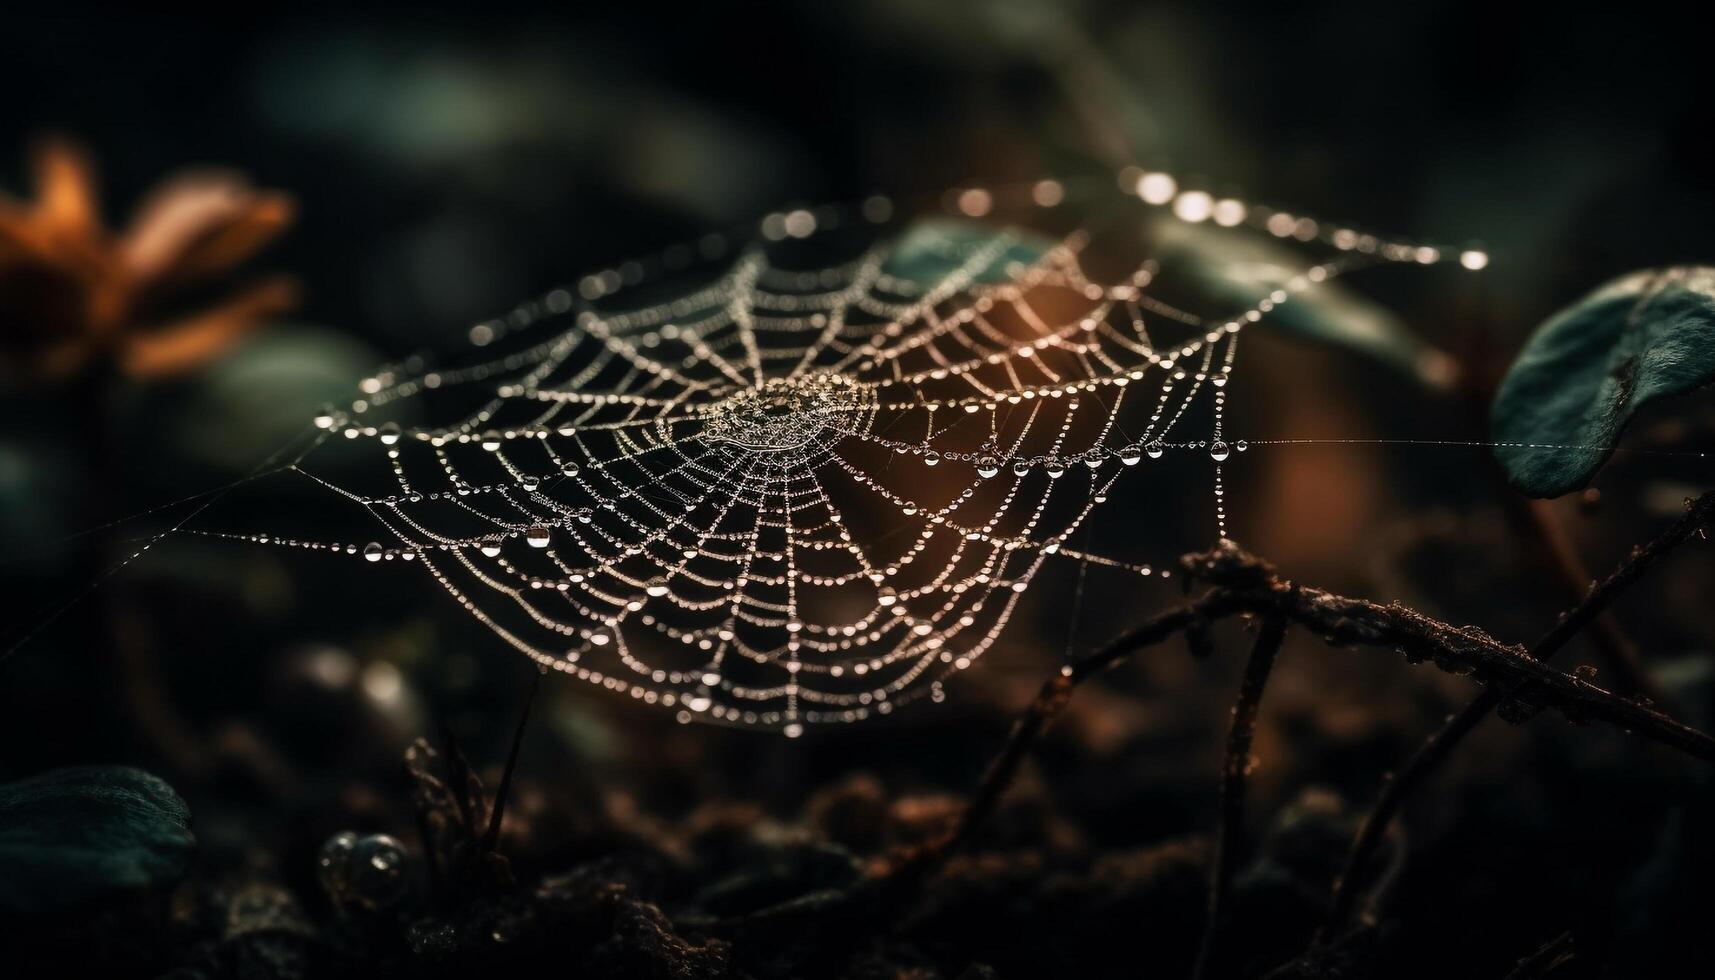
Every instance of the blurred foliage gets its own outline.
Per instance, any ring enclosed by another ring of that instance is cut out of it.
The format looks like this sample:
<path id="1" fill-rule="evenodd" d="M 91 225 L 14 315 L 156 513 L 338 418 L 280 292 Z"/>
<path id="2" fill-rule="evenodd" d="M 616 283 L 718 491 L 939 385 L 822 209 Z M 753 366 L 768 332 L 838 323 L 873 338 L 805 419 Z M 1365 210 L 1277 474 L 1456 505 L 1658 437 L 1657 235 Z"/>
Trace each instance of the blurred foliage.
<path id="1" fill-rule="evenodd" d="M 1011 280 L 1018 266 L 1028 267 L 1040 261 L 1057 244 L 1033 233 L 999 230 L 978 223 L 947 219 L 925 219 L 908 227 L 892 245 L 883 271 L 887 274 L 920 282 L 940 282 L 959 269 L 965 269 L 974 282 L 989 284 Z"/>
<path id="2" fill-rule="evenodd" d="M 1316 283 L 1294 287 L 1311 268 L 1306 257 L 1249 229 L 1230 229 L 1163 218 L 1153 223 L 1151 231 L 1164 280 L 1183 282 L 1228 302 L 1236 309 L 1250 309 L 1277 292 L 1292 294 L 1292 299 L 1260 321 L 1262 326 L 1318 343 L 1349 349 L 1391 366 L 1429 388 L 1446 388 L 1458 371 L 1452 359 L 1417 336 L 1392 311 L 1354 292 L 1342 282 Z"/>
<path id="3" fill-rule="evenodd" d="M 322 406 L 347 401 L 358 380 L 374 370 L 379 360 L 373 350 L 345 334 L 326 329 L 297 325 L 282 325 L 241 345 L 211 365 L 190 384 L 165 433 L 180 445 L 184 457 L 204 464 L 239 472 L 258 463 L 258 449 L 282 447 L 305 432 L 307 422 Z"/>

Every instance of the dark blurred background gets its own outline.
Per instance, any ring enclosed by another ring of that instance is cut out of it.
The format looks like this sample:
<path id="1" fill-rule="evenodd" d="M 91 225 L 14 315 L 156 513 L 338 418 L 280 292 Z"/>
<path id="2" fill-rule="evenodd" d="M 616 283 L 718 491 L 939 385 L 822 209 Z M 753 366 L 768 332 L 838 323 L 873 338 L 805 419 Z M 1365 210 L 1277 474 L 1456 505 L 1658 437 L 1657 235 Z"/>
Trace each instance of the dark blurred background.
<path id="1" fill-rule="evenodd" d="M 0 781 L 71 763 L 132 763 L 163 774 L 191 802 L 207 867 L 263 866 L 310 897 L 313 850 L 336 829 L 409 831 L 397 761 L 406 741 L 446 723 L 485 770 L 500 762 L 531 669 L 414 575 L 354 575 L 349 564 L 176 535 L 106 580 L 100 575 L 187 508 L 107 523 L 242 476 L 379 362 L 462 343 L 470 324 L 584 272 L 794 203 L 935 194 L 962 183 L 1113 175 L 1126 164 L 1166 168 L 1220 191 L 1386 232 L 1487 248 L 1494 262 L 1479 278 L 1431 270 L 1369 285 L 1433 344 L 1458 356 L 1478 393 L 1544 316 L 1609 278 L 1643 266 L 1710 259 L 1715 201 L 1715 77 L 1704 39 L 1665 9 L 1527 12 L 1474 3 L 1220 5 L 889 0 L 863 4 L 415 5 L 386 13 L 315 9 L 184 14 L 32 4 L 0 14 L 0 191 L 30 199 L 29 147 L 56 133 L 78 141 L 93 162 L 109 227 L 174 171 L 211 163 L 292 198 L 290 225 L 254 264 L 295 278 L 301 299 L 175 377 L 8 370 L 0 400 L 0 576 L 7 652 L 0 661 Z M 1611 917 L 1676 800 L 1657 758 L 1621 736 L 1548 722 L 1487 733 L 1410 837 L 1423 850 L 1393 975 L 1492 975 L 1574 922 L 1592 921 L 1637 964 L 1661 949 L 1665 919 Z M 874 778 L 887 798 L 963 792 L 1069 640 L 1065 609 L 1041 611 L 941 706 L 788 744 L 764 735 L 690 727 L 568 683 L 550 684 L 523 756 L 539 865 L 570 861 L 593 814 L 672 823 L 715 803 L 747 806 L 790 827 L 827 787 Z M 1305 581 L 1421 607 L 1523 642 L 1566 603 L 1512 531 L 1485 451 L 1333 446 L 1254 451 L 1233 469 L 1236 536 Z M 1080 696 L 1028 782 L 1090 854 L 1118 854 L 1205 829 L 1212 815 L 1218 745 L 1243 640 L 1223 632 L 1222 655 L 1204 663 L 1167 649 Z M 1265 709 L 1256 820 L 1318 786 L 1360 805 L 1465 687 L 1375 653 L 1330 652 L 1299 636 Z M 1256 437 L 1485 438 L 1479 395 L 1417 392 L 1358 356 L 1247 334 L 1231 430 Z M 1683 462 L 1622 455 L 1588 499 L 1558 507 L 1575 545 L 1603 570 L 1709 479 Z M 1708 710 L 1707 554 L 1622 611 L 1693 717 Z M 1175 591 L 1092 574 L 1072 643 L 1081 650 Z M 1707 397 L 1638 423 L 1640 445 L 1683 445 L 1711 432 Z M 239 491 L 195 526 L 266 532 L 281 498 Z M 1622 843 L 1568 864 L 1564 852 L 1607 833 Z M 0 332 L 28 329 L 17 309 L 0 311 Z M 1442 928 L 1478 936 L 1465 946 L 1436 941 Z"/>

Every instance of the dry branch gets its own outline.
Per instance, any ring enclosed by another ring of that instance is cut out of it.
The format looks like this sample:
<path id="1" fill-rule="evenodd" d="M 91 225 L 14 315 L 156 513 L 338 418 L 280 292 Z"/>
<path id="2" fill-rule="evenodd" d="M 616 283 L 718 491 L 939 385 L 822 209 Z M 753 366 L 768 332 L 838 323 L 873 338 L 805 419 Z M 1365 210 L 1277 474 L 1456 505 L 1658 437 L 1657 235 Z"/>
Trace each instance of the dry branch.
<path id="1" fill-rule="evenodd" d="M 1326 920 L 1314 943 L 1321 946 L 1347 921 L 1356 896 L 1357 883 L 1402 804 L 1490 712 L 1499 709 L 1511 720 L 1518 720 L 1532 709 L 1525 692 L 1517 686 L 1491 686 L 1445 722 L 1387 783 L 1361 826 L 1335 884 Z M 1594 586 L 1579 605 L 1565 614 L 1530 648 L 1529 658 L 1543 665 L 1585 626 L 1598 619 L 1623 592 L 1693 534 L 1702 534 L 1715 513 L 1715 492 L 1707 493 L 1690 503 L 1684 515 L 1649 544 L 1635 549 L 1608 577 Z"/>
<path id="2" fill-rule="evenodd" d="M 888 877 L 905 886 L 935 872 L 953 852 L 970 840 L 1010 785 L 1024 759 L 1064 707 L 1078 684 L 1176 633 L 1198 631 L 1214 621 L 1235 616 L 1257 616 L 1303 626 L 1333 645 L 1392 648 L 1414 662 L 1428 661 L 1449 672 L 1469 676 L 1489 688 L 1464 711 L 1454 717 L 1392 781 L 1359 836 L 1342 882 L 1349 882 L 1353 867 L 1361 867 L 1409 790 L 1437 766 L 1488 711 L 1500 707 L 1509 719 L 1522 720 L 1548 707 L 1560 711 L 1573 721 L 1601 721 L 1707 761 L 1715 761 L 1715 739 L 1652 708 L 1596 686 L 1585 675 L 1562 672 L 1543 662 L 1605 610 L 1617 596 L 1681 542 L 1701 531 L 1715 512 L 1714 491 L 1696 500 L 1674 527 L 1633 555 L 1530 648 L 1502 643 L 1476 627 L 1453 626 L 1396 603 L 1381 604 L 1282 581 L 1273 566 L 1226 540 L 1208 552 L 1188 554 L 1179 560 L 1187 582 L 1211 586 L 1202 596 L 1149 618 L 1049 679 L 1015 726 L 958 820 L 942 837 L 894 863 Z M 1352 895 L 1348 887 L 1337 886 L 1334 911 L 1343 919 Z"/>

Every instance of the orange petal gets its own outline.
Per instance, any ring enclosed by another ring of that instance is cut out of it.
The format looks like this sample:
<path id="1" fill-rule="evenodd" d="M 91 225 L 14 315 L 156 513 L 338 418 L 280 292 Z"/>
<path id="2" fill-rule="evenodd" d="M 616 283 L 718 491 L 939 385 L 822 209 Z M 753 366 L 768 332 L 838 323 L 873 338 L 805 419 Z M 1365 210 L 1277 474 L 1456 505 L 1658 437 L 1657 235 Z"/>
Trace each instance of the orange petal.
<path id="1" fill-rule="evenodd" d="M 120 366 L 130 376 L 142 379 L 155 379 L 184 373 L 207 362 L 255 326 L 260 319 L 277 314 L 296 305 L 297 287 L 288 277 L 276 277 L 255 285 L 217 306 L 163 328 L 130 334 L 123 340 L 120 353 Z"/>
<path id="2" fill-rule="evenodd" d="M 39 256 L 40 251 L 36 236 L 27 217 L 10 201 L 0 199 L 0 266 Z"/>
<path id="3" fill-rule="evenodd" d="M 49 137 L 35 148 L 32 161 L 38 197 L 37 214 L 54 236 L 69 240 L 97 238 L 100 233 L 99 205 L 93 177 L 93 168 L 85 152 L 73 142 L 63 137 Z"/>
<path id="4" fill-rule="evenodd" d="M 0 264 L 26 261 L 41 264 L 58 264 L 65 250 L 57 247 L 51 236 L 45 232 L 44 224 L 34 211 L 0 196 Z"/>
<path id="5" fill-rule="evenodd" d="M 31 206 L 0 195 L 0 263 L 26 261 L 55 266 L 87 280 L 106 277 L 114 270 L 104 232 L 100 226 L 90 168 L 84 155 L 69 141 L 55 140 L 37 145 L 32 156 L 41 198 Z"/>
<path id="6" fill-rule="evenodd" d="M 278 234 L 292 219 L 292 202 L 284 194 L 255 192 L 239 176 L 211 170 L 182 174 L 157 189 L 139 209 L 120 247 L 127 267 L 140 283 L 167 285 L 216 274 L 237 265 Z"/>
<path id="7" fill-rule="evenodd" d="M 192 242 L 172 269 L 171 274 L 174 279 L 187 281 L 216 275 L 239 265 L 283 232 L 293 221 L 295 209 L 292 200 L 283 193 L 263 193 L 255 196 L 244 211 L 236 215 L 223 226 L 213 229 L 198 241 Z"/>

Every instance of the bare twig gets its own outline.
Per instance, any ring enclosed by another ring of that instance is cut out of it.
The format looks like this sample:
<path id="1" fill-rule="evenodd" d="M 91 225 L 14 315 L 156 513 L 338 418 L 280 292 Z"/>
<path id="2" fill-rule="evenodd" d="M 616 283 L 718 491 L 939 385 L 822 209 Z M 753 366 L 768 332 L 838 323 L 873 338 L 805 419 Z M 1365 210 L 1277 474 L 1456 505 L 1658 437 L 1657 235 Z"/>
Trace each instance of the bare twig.
<path id="1" fill-rule="evenodd" d="M 1706 760 L 1715 761 L 1715 739 L 1680 723 L 1649 706 L 1617 696 L 1576 675 L 1553 669 L 1523 648 L 1502 644 L 1477 628 L 1452 626 L 1395 603 L 1386 605 L 1343 597 L 1319 589 L 1295 588 L 1279 581 L 1271 567 L 1226 541 L 1216 550 L 1183 558 L 1188 573 L 1217 586 L 1192 605 L 1211 619 L 1236 613 L 1266 614 L 1276 611 L 1324 637 L 1330 644 L 1394 648 L 1413 660 L 1429 660 L 1448 672 L 1470 675 L 1500 692 L 1500 701 L 1514 703 L 1532 711 L 1555 708 L 1578 721 L 1593 720 L 1610 724 Z M 1547 637 L 1560 645 L 1576 630 L 1565 625 L 1595 614 L 1580 607 Z M 1605 583 L 1592 593 L 1590 605 L 1608 601 L 1619 589 Z M 1546 648 L 1540 642 L 1534 653 Z"/>
<path id="2" fill-rule="evenodd" d="M 1491 712 L 1511 698 L 1527 697 L 1528 681 L 1508 685 L 1493 685 L 1448 719 L 1384 787 L 1357 833 L 1340 875 L 1336 879 L 1327 917 L 1313 944 L 1324 945 L 1348 918 L 1355 898 L 1357 882 L 1405 799 L 1450 755 L 1453 748 Z M 1530 648 L 1529 659 L 1541 666 L 1583 628 L 1601 615 L 1617 597 L 1680 544 L 1701 530 L 1715 515 L 1715 490 L 1698 498 L 1675 524 L 1647 545 L 1634 550 L 1618 568 L 1589 592 L 1584 601 L 1567 613 Z M 1662 719 L 1666 716 L 1632 702 L 1624 702 Z"/>
<path id="3" fill-rule="evenodd" d="M 1634 550 L 1616 570 L 1593 588 L 1583 602 L 1561 618 L 1532 648 L 1532 657 L 1543 661 L 1560 649 L 1575 634 L 1609 607 L 1615 598 L 1687 539 L 1703 530 L 1715 517 L 1715 491 L 1709 491 L 1690 503 L 1684 515 L 1670 528 L 1650 543 Z"/>
<path id="4" fill-rule="evenodd" d="M 1186 578 L 1212 586 L 1205 594 L 1184 605 L 1166 610 L 1117 637 L 1091 655 L 1064 668 L 1046 682 L 975 789 L 971 803 L 945 835 L 891 864 L 886 876 L 899 885 L 924 879 L 938 869 L 953 852 L 970 840 L 1010 786 L 1026 756 L 1067 703 L 1074 687 L 1142 649 L 1199 625 L 1241 614 L 1279 617 L 1322 636 L 1329 644 L 1393 648 L 1414 660 L 1430 660 L 1446 671 L 1471 675 L 1490 688 L 1478 701 L 1488 703 L 1483 712 L 1505 702 L 1517 704 L 1521 713 L 1553 707 L 1576 719 L 1605 722 L 1708 761 L 1715 761 L 1715 740 L 1641 703 L 1631 701 L 1542 663 L 1540 659 L 1560 647 L 1643 571 L 1696 530 L 1715 508 L 1714 492 L 1701 499 L 1675 529 L 1639 551 L 1530 650 L 1499 642 L 1477 628 L 1452 626 L 1395 603 L 1384 605 L 1282 582 L 1271 565 L 1226 540 L 1210 551 L 1185 555 L 1180 560 Z M 1448 726 L 1452 733 L 1417 768 L 1427 773 L 1462 736 L 1457 716 Z M 1386 823 L 1377 826 L 1377 843 Z"/>
<path id="5" fill-rule="evenodd" d="M 1523 499 L 1510 497 L 1518 511 L 1519 521 L 1529 527 L 1556 574 L 1567 601 L 1576 605 L 1585 597 L 1593 579 L 1549 502 Z M 1603 664 L 1618 676 L 1628 692 L 1647 696 L 1658 703 L 1665 703 L 1659 688 L 1644 669 L 1636 644 L 1623 632 L 1610 611 L 1595 617 L 1589 633 Z"/>
<path id="6" fill-rule="evenodd" d="M 893 864 L 887 875 L 897 883 L 916 882 L 933 874 L 956 850 L 965 844 L 993 811 L 1006 790 L 1011 786 L 1024 759 L 1064 708 L 1076 686 L 1139 649 L 1156 644 L 1185 629 L 1199 615 L 1194 605 L 1168 610 L 1125 632 L 1089 657 L 1063 668 L 1045 681 L 1035 698 L 1013 727 L 1004 745 L 986 770 L 966 807 L 946 833 L 903 857 Z"/>
<path id="7" fill-rule="evenodd" d="M 1217 937 L 1224 923 L 1226 898 L 1238 860 L 1243 829 L 1245 782 L 1249 769 L 1256 722 L 1263 694 L 1287 628 L 1287 620 L 1277 613 L 1265 619 L 1253 646 L 1232 712 L 1220 792 L 1220 818 L 1210 859 L 1206 917 L 1193 977 L 1199 980 L 1206 975 Z"/>
<path id="8" fill-rule="evenodd" d="M 1381 793 L 1361 824 L 1334 885 L 1329 907 L 1324 923 L 1312 941 L 1313 946 L 1325 946 L 1348 917 L 1357 895 L 1357 879 L 1379 845 L 1399 808 L 1416 787 L 1449 755 L 1454 747 L 1501 702 L 1502 694 L 1496 688 L 1481 694 L 1460 711 L 1452 715 L 1398 771 L 1388 776 Z"/>
<path id="9" fill-rule="evenodd" d="M 943 845 L 946 850 L 955 850 L 967 841 L 970 835 L 995 809 L 1003 791 L 1013 780 L 1028 751 L 1056 718 L 1069 700 L 1074 684 L 1073 679 L 1064 672 L 1046 681 L 1025 714 L 1015 726 L 1006 745 L 990 766 L 970 804 L 963 812 Z"/>

